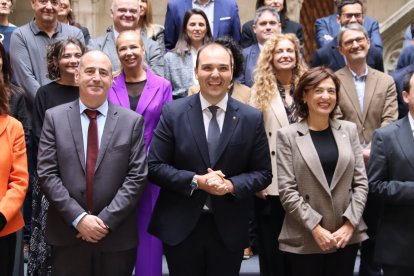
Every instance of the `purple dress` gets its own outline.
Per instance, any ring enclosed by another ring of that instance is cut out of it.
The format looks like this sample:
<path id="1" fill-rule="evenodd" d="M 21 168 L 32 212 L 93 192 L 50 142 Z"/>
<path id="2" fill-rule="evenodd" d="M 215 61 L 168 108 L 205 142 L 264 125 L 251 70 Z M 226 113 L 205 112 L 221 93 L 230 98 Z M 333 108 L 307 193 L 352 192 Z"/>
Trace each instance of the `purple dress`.
<path id="1" fill-rule="evenodd" d="M 137 218 L 139 243 L 137 251 L 137 258 L 135 268 L 135 276 L 162 276 L 162 244 L 159 239 L 149 234 L 147 230 L 158 195 L 159 191 L 159 187 L 149 182 L 143 194 L 141 199 L 138 204 Z M 147 153 L 148 152 L 154 130 L 158 123 L 164 104 L 172 101 L 172 87 L 169 81 L 154 74 L 150 69 L 146 69 L 147 76 L 147 80 L 135 111 L 144 117 L 144 137 L 146 144 Z M 130 104 L 125 82 L 125 75 L 123 71 L 119 76 L 115 77 L 111 88 L 108 94 L 108 100 L 114 104 L 130 108 Z"/>

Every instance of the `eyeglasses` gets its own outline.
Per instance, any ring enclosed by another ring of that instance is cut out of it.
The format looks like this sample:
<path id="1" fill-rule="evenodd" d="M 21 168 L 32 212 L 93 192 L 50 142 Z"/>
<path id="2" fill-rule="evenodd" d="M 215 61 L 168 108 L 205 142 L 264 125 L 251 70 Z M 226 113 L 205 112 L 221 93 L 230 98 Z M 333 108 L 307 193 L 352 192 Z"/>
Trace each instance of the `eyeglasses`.
<path id="1" fill-rule="evenodd" d="M 38 4 L 39 3 L 42 5 L 47 5 L 48 2 L 50 2 L 52 6 L 58 6 L 60 1 L 58 0 L 38 0 Z"/>
<path id="2" fill-rule="evenodd" d="M 366 38 L 364 37 L 359 37 L 357 38 L 356 38 L 349 40 L 343 42 L 344 47 L 347 48 L 351 48 L 353 45 L 355 41 L 358 45 L 360 45 L 366 42 Z"/>
<path id="3" fill-rule="evenodd" d="M 351 17 L 355 17 L 355 19 L 360 19 L 364 16 L 363 15 L 362 13 L 342 13 L 342 16 L 346 17 L 345 18 L 350 20 L 351 19 L 353 18 Z"/>

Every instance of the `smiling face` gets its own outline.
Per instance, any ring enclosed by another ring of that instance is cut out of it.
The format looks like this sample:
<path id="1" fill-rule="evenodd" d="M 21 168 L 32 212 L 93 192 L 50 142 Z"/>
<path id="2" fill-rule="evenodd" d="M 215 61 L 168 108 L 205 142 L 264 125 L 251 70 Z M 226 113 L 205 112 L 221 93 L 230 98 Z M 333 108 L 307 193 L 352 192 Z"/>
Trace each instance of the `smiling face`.
<path id="1" fill-rule="evenodd" d="M 262 45 L 275 33 L 279 33 L 280 31 L 280 24 L 277 19 L 271 12 L 267 11 L 264 11 L 260 16 L 256 24 L 254 26 L 253 24 L 253 29 L 256 35 L 257 41 Z"/>
<path id="2" fill-rule="evenodd" d="M 362 6 L 358 3 L 354 3 L 356 4 L 351 4 L 343 6 L 341 10 L 341 14 L 339 15 L 338 13 L 337 18 L 337 20 L 340 25 L 343 26 L 347 25 L 351 23 L 358 23 L 362 26 L 364 21 L 363 14 L 363 10 Z"/>
<path id="3" fill-rule="evenodd" d="M 59 18 L 66 18 L 71 10 L 71 5 L 69 0 L 60 0 L 60 4 L 58 14 Z"/>
<path id="4" fill-rule="evenodd" d="M 113 4 L 111 8 L 111 17 L 112 17 L 115 29 L 118 33 L 126 30 L 135 30 L 137 27 L 139 19 L 140 7 L 140 0 L 114 0 Z"/>
<path id="5" fill-rule="evenodd" d="M 12 4 L 11 0 L 0 0 L 0 15 L 10 15 L 11 11 Z"/>
<path id="6" fill-rule="evenodd" d="M 140 17 L 144 18 L 146 14 L 147 10 L 147 0 L 141 0 L 140 3 L 140 11 L 139 13 Z"/>
<path id="7" fill-rule="evenodd" d="M 333 111 L 336 105 L 337 93 L 334 81 L 328 77 L 320 82 L 317 86 L 310 90 L 305 92 L 303 100 L 305 101 L 308 107 L 310 117 L 324 117 L 329 118 L 330 113 Z"/>
<path id="8" fill-rule="evenodd" d="M 142 66 L 142 62 L 145 51 L 143 46 L 140 42 L 140 38 L 138 33 L 133 31 L 129 31 L 125 33 L 121 33 L 117 41 L 117 51 L 119 59 L 124 69 L 130 69 L 139 68 Z"/>
<path id="9" fill-rule="evenodd" d="M 59 0 L 51 0 L 47 1 L 39 0 L 31 0 L 31 4 L 33 11 L 34 9 L 35 16 L 35 20 L 40 23 L 43 24 L 48 24 L 52 23 L 57 22 L 57 17 L 59 9 L 59 4 L 60 4 Z"/>
<path id="10" fill-rule="evenodd" d="M 232 65 L 230 53 L 223 47 L 216 44 L 212 44 L 203 49 L 199 54 L 198 59 L 198 65 L 195 69 L 195 74 L 200 86 L 200 92 L 203 96 L 210 104 L 214 105 L 224 98 L 227 92 L 228 87 L 232 79 Z"/>
<path id="11" fill-rule="evenodd" d="M 75 70 L 75 80 L 79 85 L 79 92 L 82 103 L 86 105 L 88 108 L 95 109 L 102 105 L 106 101 L 107 97 L 108 91 L 112 84 L 112 65 L 108 57 L 103 53 L 99 51 L 92 51 L 85 54 L 81 59 L 80 68 Z"/>
<path id="12" fill-rule="evenodd" d="M 62 79 L 70 78 L 73 80 L 76 69 L 77 70 L 79 63 L 80 59 L 82 56 L 82 52 L 80 47 L 74 44 L 68 44 L 64 49 L 60 57 L 59 56 L 58 65 L 61 78 Z"/>
<path id="13" fill-rule="evenodd" d="M 273 59 L 273 65 L 276 71 L 283 70 L 293 70 L 294 67 L 295 69 L 297 59 L 295 51 L 295 47 L 294 43 L 287 39 L 285 39 L 278 42 L 274 52 Z"/>
<path id="14" fill-rule="evenodd" d="M 187 34 L 190 39 L 192 45 L 194 44 L 198 44 L 202 43 L 207 31 L 206 21 L 205 20 L 201 15 L 197 14 L 194 14 L 189 18 L 186 29 Z"/>
<path id="15" fill-rule="evenodd" d="M 370 46 L 370 42 L 368 38 L 367 39 L 362 31 L 352 30 L 346 30 L 342 35 L 342 42 L 338 49 L 341 54 L 345 57 L 348 63 L 353 63 L 363 61 L 366 59 Z"/>
<path id="16" fill-rule="evenodd" d="M 279 14 L 283 8 L 283 0 L 264 0 L 264 4 L 265 6 L 269 6 L 275 8 L 278 12 Z"/>

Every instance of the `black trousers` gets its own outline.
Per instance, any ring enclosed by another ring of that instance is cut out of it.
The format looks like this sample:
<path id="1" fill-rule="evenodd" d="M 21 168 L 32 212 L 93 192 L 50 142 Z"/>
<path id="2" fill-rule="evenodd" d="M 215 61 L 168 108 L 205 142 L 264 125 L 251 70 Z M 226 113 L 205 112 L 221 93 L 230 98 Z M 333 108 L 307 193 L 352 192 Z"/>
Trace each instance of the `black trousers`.
<path id="1" fill-rule="evenodd" d="M 133 271 L 136 259 L 136 247 L 125 251 L 109 252 L 103 252 L 93 244 L 85 242 L 82 242 L 74 246 L 64 247 L 52 246 L 51 254 L 52 262 L 52 272 L 54 276 L 71 276 L 75 275 L 80 276 L 110 276 L 114 275 L 121 276 L 130 276 Z"/>
<path id="2" fill-rule="evenodd" d="M 257 223 L 257 227 L 256 231 L 258 247 L 260 271 L 260 276 L 286 276 L 290 275 L 289 268 L 287 264 L 286 254 L 279 250 L 278 236 L 279 236 L 283 223 L 285 213 L 278 196 L 267 196 L 265 200 L 255 197 L 254 204 L 255 214 Z"/>
<path id="3" fill-rule="evenodd" d="M 9 276 L 13 275 L 14 261 L 15 256 L 16 240 L 16 233 L 13 233 L 8 235 L 0 237 L 0 275 L 3 276 Z"/>
<path id="4" fill-rule="evenodd" d="M 243 249 L 235 251 L 231 251 L 226 248 L 218 231 L 212 214 L 202 214 L 193 232 L 182 242 L 175 246 L 170 246 L 164 243 L 164 251 L 168 266 L 170 276 L 238 276 L 243 256 Z"/>
<path id="5" fill-rule="evenodd" d="M 287 253 L 289 264 L 291 268 L 293 276 L 333 276 L 331 275 L 340 276 L 353 276 L 355 261 L 357 252 L 359 248 L 359 244 L 347 245 L 344 249 L 340 249 L 333 253 L 323 254 L 299 254 Z"/>
<path id="6" fill-rule="evenodd" d="M 382 264 L 382 268 L 384 273 L 384 276 L 401 276 L 414 275 L 414 266 L 409 266 L 411 267 L 405 266 L 398 266 Z"/>

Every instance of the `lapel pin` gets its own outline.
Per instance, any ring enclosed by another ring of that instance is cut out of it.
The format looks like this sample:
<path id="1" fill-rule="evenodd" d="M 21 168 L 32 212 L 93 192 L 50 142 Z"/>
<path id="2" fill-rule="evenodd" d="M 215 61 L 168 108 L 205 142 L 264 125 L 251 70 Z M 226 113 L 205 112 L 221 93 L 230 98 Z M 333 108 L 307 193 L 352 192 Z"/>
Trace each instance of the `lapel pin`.
<path id="1" fill-rule="evenodd" d="M 236 116 L 233 116 L 233 120 L 236 120 Z"/>

